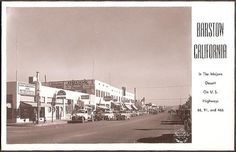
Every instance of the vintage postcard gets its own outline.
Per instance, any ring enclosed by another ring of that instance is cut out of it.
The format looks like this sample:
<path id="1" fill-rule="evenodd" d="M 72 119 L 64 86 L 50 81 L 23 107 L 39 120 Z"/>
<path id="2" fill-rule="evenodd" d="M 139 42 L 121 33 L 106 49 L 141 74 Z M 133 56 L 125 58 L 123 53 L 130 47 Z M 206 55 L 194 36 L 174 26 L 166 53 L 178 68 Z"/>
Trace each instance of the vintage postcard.
<path id="1" fill-rule="evenodd" d="M 234 2 L 111 2 L 22 2 L 3 2 L 2 11 L 2 89 L 2 131 L 2 150 L 234 150 L 234 62 L 235 58 L 234 37 Z"/>

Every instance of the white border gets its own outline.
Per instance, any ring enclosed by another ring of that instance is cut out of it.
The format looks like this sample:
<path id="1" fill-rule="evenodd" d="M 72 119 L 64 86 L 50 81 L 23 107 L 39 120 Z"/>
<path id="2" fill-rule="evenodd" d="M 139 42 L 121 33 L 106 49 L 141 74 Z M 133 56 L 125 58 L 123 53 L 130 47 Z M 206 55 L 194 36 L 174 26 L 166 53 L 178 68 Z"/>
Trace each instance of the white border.
<path id="1" fill-rule="evenodd" d="M 18 144 L 6 144 L 6 109 L 3 107 L 6 107 L 6 100 L 6 96 L 1 96 L 2 104 L 2 131 L 1 129 L 2 137 L 2 143 L 1 145 L 3 150 L 203 150 L 201 149 L 208 150 L 233 150 L 234 146 L 232 144 L 228 147 L 222 147 L 216 146 L 217 148 L 212 147 L 210 143 L 209 146 L 205 145 L 203 146 L 198 143 L 194 143 L 186 144 L 22 144 L 24 145 Z M 234 2 L 2 2 L 2 21 L 6 20 L 6 8 L 9 7 L 192 7 L 192 10 L 198 9 L 199 10 L 202 6 L 206 6 L 210 8 L 217 6 L 224 6 L 229 9 L 234 9 Z M 6 65 L 6 38 L 5 40 L 6 34 L 6 22 L 3 22 L 2 27 L 3 31 L 2 36 L 2 65 Z M 2 95 L 6 94 L 6 66 L 2 66 L 2 83 Z M 193 131 L 193 137 L 196 132 Z M 194 96 L 193 101 L 194 103 Z M 234 124 L 234 122 L 231 123 Z"/>

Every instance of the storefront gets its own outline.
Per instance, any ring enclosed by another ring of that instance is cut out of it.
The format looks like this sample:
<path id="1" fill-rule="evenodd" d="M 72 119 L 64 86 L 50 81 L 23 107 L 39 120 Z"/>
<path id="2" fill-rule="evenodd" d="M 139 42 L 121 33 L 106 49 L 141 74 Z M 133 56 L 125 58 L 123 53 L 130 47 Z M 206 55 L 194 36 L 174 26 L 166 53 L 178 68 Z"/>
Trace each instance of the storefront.
<path id="1" fill-rule="evenodd" d="M 39 106 L 35 100 L 35 85 L 22 82 L 8 82 L 7 85 L 7 123 L 20 123 L 33 122 L 36 116 L 38 106 L 40 107 L 40 112 L 39 121 L 48 122 L 58 120 L 69 120 L 73 111 L 74 107 L 78 100 L 82 101 L 87 105 L 92 104 L 95 108 L 94 101 L 90 101 L 95 97 L 90 97 L 90 95 L 84 93 L 71 91 L 60 89 L 43 86 L 41 86 L 40 95 L 40 99 Z M 87 96 L 89 96 L 88 98 L 87 100 Z"/>

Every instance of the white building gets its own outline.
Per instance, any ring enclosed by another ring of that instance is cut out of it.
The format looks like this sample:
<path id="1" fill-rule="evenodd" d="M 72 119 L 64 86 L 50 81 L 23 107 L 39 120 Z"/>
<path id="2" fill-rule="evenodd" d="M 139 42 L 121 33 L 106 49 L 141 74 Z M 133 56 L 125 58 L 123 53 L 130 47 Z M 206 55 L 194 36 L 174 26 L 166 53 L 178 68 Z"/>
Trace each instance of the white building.
<path id="1" fill-rule="evenodd" d="M 127 91 L 126 90 L 124 87 L 121 89 L 119 89 L 109 84 L 98 80 L 91 79 L 89 80 L 78 80 L 58 81 L 54 81 L 43 83 L 45 85 L 51 87 L 59 88 L 68 90 L 77 91 L 93 95 L 95 95 L 95 103 L 98 104 L 103 105 L 109 108 L 111 107 L 111 102 L 123 103 L 130 104 L 134 103 L 134 94 Z"/>
<path id="2" fill-rule="evenodd" d="M 82 101 L 84 105 L 95 104 L 94 101 L 95 96 L 79 92 L 72 91 L 55 88 L 48 87 L 44 86 L 41 86 L 40 94 L 41 98 L 40 101 L 41 105 L 40 120 L 43 121 L 46 119 L 46 121 L 51 121 L 53 118 L 54 120 L 61 119 L 70 119 L 71 114 L 73 109 L 75 105 Z M 35 94 L 35 86 L 36 85 L 22 82 L 7 82 L 7 122 L 12 122 L 16 123 L 21 122 L 27 122 L 32 121 L 33 117 L 34 111 L 37 107 L 37 103 L 36 103 L 34 98 Z M 60 91 L 65 93 L 65 99 L 59 98 L 58 99 L 57 95 Z M 55 101 L 55 106 L 52 106 L 52 101 Z"/>
<path id="3" fill-rule="evenodd" d="M 126 108 L 130 110 L 134 107 L 134 94 L 126 91 L 125 88 L 119 89 L 108 84 L 97 80 L 72 80 L 70 81 L 64 81 L 50 82 L 44 83 L 40 88 L 40 121 L 48 121 L 64 119 L 70 119 L 72 112 L 76 105 L 85 107 L 86 106 L 92 106 L 95 110 L 96 106 L 103 106 L 111 110 L 112 103 L 121 105 L 125 105 Z M 7 82 L 7 123 L 29 122 L 33 120 L 34 114 L 37 108 L 37 103 L 35 100 L 35 84 L 31 84 L 22 82 Z M 55 102 L 55 106 L 51 104 Z"/>

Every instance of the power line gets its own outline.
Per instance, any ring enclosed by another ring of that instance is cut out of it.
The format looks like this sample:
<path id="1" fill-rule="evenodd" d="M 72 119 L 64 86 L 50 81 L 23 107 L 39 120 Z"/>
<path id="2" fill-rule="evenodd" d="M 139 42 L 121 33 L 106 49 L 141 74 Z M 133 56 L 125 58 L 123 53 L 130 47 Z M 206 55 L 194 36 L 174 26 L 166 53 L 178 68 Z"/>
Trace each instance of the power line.
<path id="1" fill-rule="evenodd" d="M 148 88 L 146 89 L 151 88 L 149 89 L 156 88 L 170 88 L 183 87 L 188 87 L 192 85 L 174 85 L 172 86 L 157 86 L 143 87 L 135 87 L 139 89 L 142 88 L 140 89 L 144 88 Z"/>
<path id="2" fill-rule="evenodd" d="M 176 100 L 185 99 L 189 99 L 187 98 L 164 98 L 162 99 L 147 99 L 150 100 Z"/>

